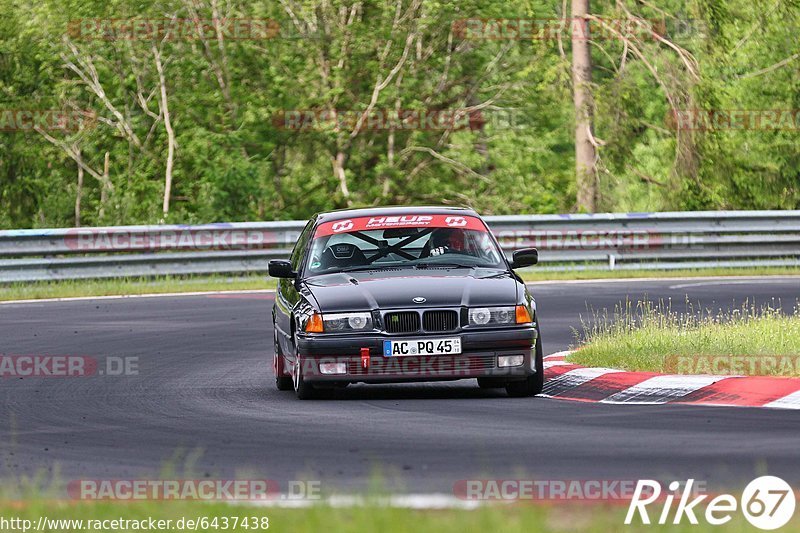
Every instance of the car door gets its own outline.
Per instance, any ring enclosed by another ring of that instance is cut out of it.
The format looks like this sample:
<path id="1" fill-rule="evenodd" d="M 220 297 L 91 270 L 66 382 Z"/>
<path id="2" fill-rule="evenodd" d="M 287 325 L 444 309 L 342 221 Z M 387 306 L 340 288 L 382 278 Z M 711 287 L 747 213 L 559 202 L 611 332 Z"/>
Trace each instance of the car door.
<path id="1" fill-rule="evenodd" d="M 278 282 L 278 287 L 276 292 L 275 313 L 275 325 L 280 349 L 283 354 L 292 357 L 294 352 L 292 336 L 292 312 L 300 300 L 300 296 L 297 289 L 297 279 L 280 278 Z M 315 218 L 311 218 L 301 233 L 293 249 L 290 260 L 294 271 L 299 271 L 314 225 Z"/>

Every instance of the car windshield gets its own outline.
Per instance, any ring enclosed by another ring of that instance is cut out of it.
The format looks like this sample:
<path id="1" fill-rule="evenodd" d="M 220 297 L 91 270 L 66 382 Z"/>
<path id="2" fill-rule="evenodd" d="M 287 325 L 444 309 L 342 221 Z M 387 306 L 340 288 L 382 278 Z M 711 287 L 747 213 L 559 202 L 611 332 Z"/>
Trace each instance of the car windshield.
<path id="1" fill-rule="evenodd" d="M 413 216 L 402 217 L 367 217 L 322 224 L 316 229 L 310 252 L 306 258 L 305 275 L 310 276 L 340 272 L 388 268 L 507 268 L 503 256 L 482 221 L 475 217 Z"/>

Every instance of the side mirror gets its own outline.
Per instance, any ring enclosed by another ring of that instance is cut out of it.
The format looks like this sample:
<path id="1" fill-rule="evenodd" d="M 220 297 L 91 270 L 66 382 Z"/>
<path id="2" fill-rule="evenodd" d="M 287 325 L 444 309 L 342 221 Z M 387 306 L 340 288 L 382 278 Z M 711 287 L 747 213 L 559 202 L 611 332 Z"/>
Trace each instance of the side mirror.
<path id="1" fill-rule="evenodd" d="M 296 278 L 297 272 L 293 271 L 290 261 L 286 260 L 270 260 L 268 264 L 268 272 L 271 277 L 280 278 Z"/>
<path id="2" fill-rule="evenodd" d="M 511 266 L 512 269 L 521 268 L 536 265 L 538 262 L 538 251 L 535 247 L 513 251 L 513 260 Z"/>

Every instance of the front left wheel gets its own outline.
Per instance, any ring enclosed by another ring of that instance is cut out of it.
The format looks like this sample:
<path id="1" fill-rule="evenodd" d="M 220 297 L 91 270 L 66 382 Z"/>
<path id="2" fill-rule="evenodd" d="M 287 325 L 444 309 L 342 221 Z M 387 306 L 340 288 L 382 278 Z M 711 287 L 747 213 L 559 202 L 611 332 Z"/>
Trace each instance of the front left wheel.
<path id="1" fill-rule="evenodd" d="M 537 338 L 535 348 L 535 361 L 536 373 L 528 377 L 522 381 L 509 382 L 506 386 L 506 391 L 509 397 L 527 397 L 536 395 L 542 393 L 544 381 L 543 358 L 543 352 L 542 348 L 541 337 L 537 328 Z"/>

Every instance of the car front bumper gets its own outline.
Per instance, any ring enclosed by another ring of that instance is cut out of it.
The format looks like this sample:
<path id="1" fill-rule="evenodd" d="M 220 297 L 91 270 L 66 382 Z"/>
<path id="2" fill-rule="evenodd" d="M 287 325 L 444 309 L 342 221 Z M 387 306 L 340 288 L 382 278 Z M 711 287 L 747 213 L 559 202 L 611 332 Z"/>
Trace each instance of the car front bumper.
<path id="1" fill-rule="evenodd" d="M 368 383 L 449 380 L 484 377 L 512 380 L 522 379 L 536 372 L 535 347 L 537 331 L 534 326 L 525 327 L 430 334 L 392 335 L 373 332 L 368 334 L 332 335 L 319 334 L 298 336 L 298 344 L 304 379 L 310 382 Z M 427 338 L 457 337 L 461 339 L 462 353 L 458 355 L 414 356 L 400 356 L 388 357 L 383 355 L 383 344 L 384 340 L 422 339 Z M 347 371 L 343 374 L 323 374 L 320 370 L 321 363 L 341 363 Z M 522 365 L 507 367 L 498 367 L 498 357 L 523 355 Z"/>

